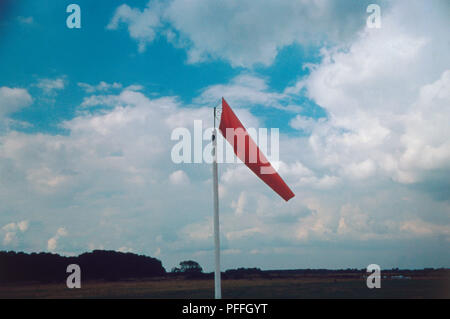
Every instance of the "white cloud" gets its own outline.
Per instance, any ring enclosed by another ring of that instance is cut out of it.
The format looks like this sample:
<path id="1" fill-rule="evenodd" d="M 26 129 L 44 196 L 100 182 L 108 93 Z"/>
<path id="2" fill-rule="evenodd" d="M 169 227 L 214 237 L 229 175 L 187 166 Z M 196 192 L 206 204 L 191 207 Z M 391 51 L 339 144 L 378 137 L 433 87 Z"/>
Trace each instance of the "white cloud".
<path id="1" fill-rule="evenodd" d="M 142 91 L 144 88 L 144 86 L 136 84 L 132 84 L 134 85 L 130 85 L 125 88 L 125 90 L 134 91 Z"/>
<path id="2" fill-rule="evenodd" d="M 132 253 L 133 251 L 133 249 L 125 246 L 121 247 L 117 250 L 120 252 L 125 253 Z"/>
<path id="3" fill-rule="evenodd" d="M 22 232 L 28 231 L 27 230 L 29 226 L 29 222 L 26 220 L 19 222 L 17 224 L 18 229 Z"/>
<path id="4" fill-rule="evenodd" d="M 176 171 L 171 174 L 170 173 L 169 180 L 170 182 L 175 185 L 185 185 L 189 183 L 189 178 L 186 173 L 182 170 L 177 170 L 179 171 Z"/>
<path id="5" fill-rule="evenodd" d="M 177 47 L 185 47 L 188 51 L 188 62 L 195 63 L 211 59 L 223 59 L 228 61 L 234 66 L 251 66 L 258 63 L 270 65 L 283 47 L 296 43 L 318 44 L 325 40 L 333 42 L 351 38 L 355 31 L 365 26 L 366 8 L 370 1 L 365 1 L 338 3 L 330 0 L 320 1 L 305 1 L 291 0 L 282 2 L 274 0 L 259 1 L 257 5 L 252 1 L 248 0 L 239 1 L 213 2 L 206 0 L 176 0 L 163 4 L 158 1 L 150 1 L 144 10 L 123 5 L 118 7 L 107 29 L 117 29 L 121 22 L 127 25 L 130 36 L 138 42 L 140 52 L 144 51 L 146 46 L 154 40 L 158 31 Z"/>
<path id="6" fill-rule="evenodd" d="M 300 111 L 300 106 L 291 103 L 291 97 L 288 95 L 271 91 L 268 86 L 265 79 L 251 74 L 244 73 L 235 77 L 227 84 L 219 84 L 210 86 L 204 89 L 199 97 L 194 100 L 194 103 L 205 105 L 213 105 L 219 101 L 222 97 L 226 97 L 227 101 L 232 105 L 242 105 L 248 107 L 256 105 L 260 105 L 266 107 L 271 107 L 288 111 Z"/>
<path id="7" fill-rule="evenodd" d="M 305 43 L 318 42 L 322 40 L 333 40 L 344 39 L 363 26 L 364 21 L 366 0 L 356 3 L 337 3 L 333 1 L 279 1 L 271 0 L 259 1 L 257 5 L 252 1 L 222 2 L 174 0 L 166 11 L 166 15 L 172 26 L 188 43 L 188 56 L 190 62 L 197 62 L 212 58 L 224 59 L 230 61 L 233 66 L 250 66 L 256 63 L 270 65 L 274 60 L 279 50 L 285 46 L 295 43 Z"/>
<path id="8" fill-rule="evenodd" d="M 12 232 L 7 232 L 5 235 L 3 242 L 4 246 L 6 246 L 10 244 L 16 239 L 16 233 Z"/>
<path id="9" fill-rule="evenodd" d="M 251 237 L 255 234 L 265 233 L 262 230 L 257 227 L 250 227 L 252 228 L 247 228 L 242 230 L 226 232 L 225 235 L 228 240 L 233 240 Z"/>
<path id="10" fill-rule="evenodd" d="M 44 93 L 48 95 L 52 95 L 56 94 L 56 91 L 64 89 L 66 84 L 66 81 L 64 77 L 60 77 L 60 78 L 53 79 L 45 78 L 41 79 L 37 82 L 36 87 L 42 89 Z"/>
<path id="11" fill-rule="evenodd" d="M 235 208 L 235 214 L 237 215 L 241 215 L 244 213 L 245 207 L 247 203 L 247 199 L 246 194 L 245 192 L 241 192 L 237 201 L 232 201 L 231 206 L 234 210 Z"/>
<path id="12" fill-rule="evenodd" d="M 290 125 L 292 128 L 303 131 L 306 133 L 310 133 L 319 125 L 325 122 L 325 121 L 324 117 L 318 120 L 304 116 L 300 115 L 298 115 L 293 119 L 291 120 Z"/>
<path id="13" fill-rule="evenodd" d="M 405 122 L 405 129 L 400 139 L 405 148 L 405 150 L 400 159 L 400 166 L 405 170 L 428 170 L 444 168 L 450 170 L 450 140 L 446 137 L 450 136 L 450 125 L 448 125 L 450 118 L 450 69 L 444 72 L 440 78 L 433 83 L 424 86 L 420 89 L 420 93 L 417 101 L 413 106 L 409 115 Z M 414 181 L 421 177 L 411 175 Z"/>
<path id="14" fill-rule="evenodd" d="M 28 25 L 32 25 L 34 23 L 34 19 L 31 15 L 30 17 L 18 16 L 17 19 L 21 24 Z"/>
<path id="15" fill-rule="evenodd" d="M 50 192 L 55 189 L 62 186 L 67 181 L 68 177 L 63 174 L 59 174 L 51 170 L 50 168 L 44 166 L 37 168 L 29 169 L 26 174 L 27 174 L 27 179 L 30 183 L 30 184 L 35 186 L 36 190 L 43 192 Z"/>
<path id="16" fill-rule="evenodd" d="M 48 249 L 50 251 L 55 251 L 57 247 L 57 238 L 53 237 L 48 240 L 47 250 Z"/>
<path id="17" fill-rule="evenodd" d="M 80 87 L 87 93 L 104 92 L 109 91 L 113 89 L 120 89 L 122 88 L 122 84 L 116 82 L 112 83 L 111 84 L 104 81 L 101 81 L 100 83 L 96 85 L 92 85 L 85 83 L 82 82 L 78 83 L 79 88 Z"/>
<path id="18" fill-rule="evenodd" d="M 0 87 L 0 118 L 18 111 L 23 108 L 29 106 L 33 101 L 31 96 L 26 89 L 4 87 Z"/>
<path id="19" fill-rule="evenodd" d="M 65 237 L 68 236 L 68 232 L 67 231 L 64 227 L 59 227 L 61 228 L 58 228 L 56 233 L 53 237 L 49 239 L 47 243 L 47 247 L 48 251 L 55 252 L 58 246 L 58 242 L 61 237 Z"/>
<path id="20" fill-rule="evenodd" d="M 12 232 L 19 231 L 24 232 L 28 229 L 28 225 L 29 225 L 27 220 L 25 220 L 20 222 L 14 223 L 10 223 L 2 227 L 4 228 L 1 228 L 5 231 Z"/>
<path id="21" fill-rule="evenodd" d="M 428 13 L 433 22 L 430 26 L 410 19 L 412 15 L 422 12 L 424 4 L 412 1 L 408 7 L 398 3 L 383 15 L 383 27 L 379 29 L 367 29 L 360 33 L 357 39 L 346 48 L 333 48 L 323 51 L 323 59 L 321 63 L 313 67 L 311 75 L 284 92 L 291 94 L 305 88 L 307 95 L 328 112 L 328 120 L 315 120 L 299 116 L 291 122 L 291 127 L 311 133 L 308 143 L 318 161 L 315 166 L 338 172 L 343 177 L 363 179 L 373 176 L 387 176 L 399 182 L 409 184 L 427 181 L 430 176 L 430 171 L 437 170 L 449 171 L 450 145 L 445 136 L 449 136 L 450 106 L 449 62 L 448 55 L 435 54 L 449 46 L 445 42 L 445 34 L 439 31 L 449 22 L 443 11 L 448 4 L 441 2 Z M 431 26 L 435 28 L 436 32 L 429 32 Z"/>
<path id="22" fill-rule="evenodd" d="M 82 104 L 80 105 L 83 107 L 88 107 L 102 105 L 110 106 L 115 104 L 118 100 L 116 96 L 108 95 L 91 95 L 93 96 L 85 97 Z"/>
<path id="23" fill-rule="evenodd" d="M 369 159 L 367 159 L 363 161 L 358 163 L 351 163 L 348 167 L 344 168 L 346 175 L 357 179 L 365 179 L 374 175 L 376 171 L 376 166 L 373 160 Z"/>
<path id="24" fill-rule="evenodd" d="M 417 235 L 425 237 L 431 236 L 442 235 L 447 237 L 447 239 L 450 239 L 450 226 L 446 225 L 438 225 L 430 223 L 425 222 L 421 220 L 411 220 L 405 222 L 401 224 L 400 230 L 417 236 Z"/>
<path id="25" fill-rule="evenodd" d="M 18 233 L 25 233 L 28 229 L 29 223 L 26 219 L 22 221 L 18 222 L 17 223 L 13 222 L 3 226 L 1 230 L 4 232 L 4 236 L 3 243 L 4 246 L 8 246 L 15 243 L 17 241 Z"/>
<path id="26" fill-rule="evenodd" d="M 67 230 L 63 227 L 62 227 L 58 229 L 57 232 L 57 236 L 62 237 L 67 236 L 68 234 Z"/>
<path id="27" fill-rule="evenodd" d="M 117 30 L 121 24 L 126 24 L 128 27 L 128 31 L 131 37 L 137 41 L 139 45 L 139 52 L 145 52 L 146 46 L 154 40 L 157 34 L 158 28 L 161 27 L 160 4 L 156 2 L 149 2 L 148 6 L 142 11 L 138 9 L 129 7 L 128 5 L 124 4 L 118 7 L 115 12 L 113 17 L 107 27 L 108 30 Z"/>

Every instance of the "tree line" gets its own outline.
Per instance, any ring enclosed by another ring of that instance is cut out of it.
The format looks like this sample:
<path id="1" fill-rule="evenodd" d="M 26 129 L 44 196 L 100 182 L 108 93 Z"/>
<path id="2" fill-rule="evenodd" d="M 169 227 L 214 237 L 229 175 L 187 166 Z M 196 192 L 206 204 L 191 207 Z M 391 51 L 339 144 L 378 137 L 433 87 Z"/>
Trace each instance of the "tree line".
<path id="1" fill-rule="evenodd" d="M 121 280 L 160 277 L 192 279 L 214 279 L 214 273 L 204 273 L 202 268 L 197 262 L 190 260 L 180 262 L 179 267 L 175 267 L 167 273 L 160 260 L 151 257 L 129 253 L 96 250 L 92 252 L 82 254 L 76 257 L 67 257 L 49 253 L 36 253 L 28 254 L 20 252 L 0 252 L 0 283 L 35 282 L 49 283 L 54 282 L 65 282 L 68 275 L 67 267 L 72 264 L 80 266 L 82 280 L 88 280 L 117 281 Z M 321 276 L 346 277 L 353 276 L 360 277 L 367 273 L 366 269 L 358 269 L 352 268 L 336 270 L 324 269 L 264 270 L 257 268 L 240 268 L 227 270 L 222 273 L 222 279 L 287 278 L 299 276 Z M 448 277 L 450 273 L 450 269 L 437 269 L 429 268 L 417 270 L 411 270 L 395 268 L 383 271 L 384 275 L 425 276 L 430 275 Z"/>
<path id="2" fill-rule="evenodd" d="M 31 254 L 11 252 L 0 252 L 0 282 L 65 282 L 68 275 L 66 271 L 68 265 L 73 264 L 77 264 L 81 268 L 83 280 L 101 280 L 112 281 L 135 278 L 146 278 L 163 276 L 167 273 L 160 260 L 154 258 L 136 254 L 111 251 L 104 251 L 96 250 L 92 252 L 82 254 L 76 257 L 67 257 L 56 254 L 44 253 L 33 253 Z"/>

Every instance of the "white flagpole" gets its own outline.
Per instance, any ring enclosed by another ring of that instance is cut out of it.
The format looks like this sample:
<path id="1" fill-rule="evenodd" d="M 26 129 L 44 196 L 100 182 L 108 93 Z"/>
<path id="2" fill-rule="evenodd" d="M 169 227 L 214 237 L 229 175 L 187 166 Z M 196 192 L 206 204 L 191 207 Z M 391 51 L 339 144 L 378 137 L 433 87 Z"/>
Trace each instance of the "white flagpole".
<path id="1" fill-rule="evenodd" d="M 213 140 L 213 181 L 214 203 L 214 232 L 215 254 L 215 299 L 221 299 L 221 281 L 220 258 L 220 236 L 219 213 L 219 206 L 218 183 L 218 174 L 217 151 L 217 140 L 216 117 L 216 107 L 214 107 L 214 129 L 212 138 Z"/>

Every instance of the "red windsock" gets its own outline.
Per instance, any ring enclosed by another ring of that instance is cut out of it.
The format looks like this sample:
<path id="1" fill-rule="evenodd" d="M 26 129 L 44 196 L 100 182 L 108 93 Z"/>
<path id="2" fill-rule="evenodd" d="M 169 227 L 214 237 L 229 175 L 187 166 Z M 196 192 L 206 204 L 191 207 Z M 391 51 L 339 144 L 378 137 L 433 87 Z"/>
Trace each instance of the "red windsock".
<path id="1" fill-rule="evenodd" d="M 286 201 L 288 201 L 295 196 L 295 195 L 275 170 L 248 133 L 240 121 L 230 107 L 226 101 L 222 97 L 222 111 L 219 129 L 224 137 L 232 146 L 237 157 L 243 162 L 262 180 Z"/>

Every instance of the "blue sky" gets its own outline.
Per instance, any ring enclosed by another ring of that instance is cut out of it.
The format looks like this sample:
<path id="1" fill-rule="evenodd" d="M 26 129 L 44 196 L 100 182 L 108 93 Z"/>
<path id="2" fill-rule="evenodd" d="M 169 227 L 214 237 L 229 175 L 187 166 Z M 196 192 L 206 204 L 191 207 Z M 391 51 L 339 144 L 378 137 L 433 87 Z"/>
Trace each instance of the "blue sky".
<path id="1" fill-rule="evenodd" d="M 221 59 L 192 64 L 186 64 L 187 55 L 185 49 L 173 47 L 163 36 L 159 36 L 149 45 L 145 54 L 139 54 L 136 50 L 136 43 L 130 40 L 126 32 L 116 32 L 105 29 L 120 2 L 102 1 L 81 1 L 83 27 L 79 30 L 67 28 L 65 22 L 68 13 L 58 17 L 59 12 L 65 12 L 67 4 L 63 2 L 45 1 L 25 1 L 10 6 L 7 17 L 3 22 L 5 35 L 2 43 L 9 49 L 0 51 L 2 63 L 2 81 L 17 86 L 30 86 L 30 79 L 67 77 L 66 91 L 58 94 L 51 109 L 45 101 L 14 115 L 17 120 L 25 120 L 33 123 L 35 129 L 52 133 L 60 133 L 58 123 L 73 117 L 77 107 L 84 96 L 77 82 L 98 83 L 106 79 L 110 82 L 118 82 L 130 85 L 136 83 L 145 86 L 145 92 L 162 96 L 175 95 L 188 104 L 207 86 L 227 82 L 248 69 L 243 67 L 234 67 Z M 256 63 L 251 71 L 267 78 L 268 83 L 273 91 L 281 91 L 309 72 L 302 67 L 306 63 L 315 63 L 321 60 L 317 48 L 301 46 L 294 44 L 281 49 L 272 65 L 266 66 Z M 293 133 L 285 123 L 295 115 L 268 109 L 262 111 L 256 106 L 253 111 L 267 121 L 268 126 L 280 127 Z M 316 116 L 326 116 L 324 110 L 312 107 L 304 110 L 305 114 Z M 134 1 L 137 8 L 145 8 L 147 1 Z M 33 17 L 33 22 L 28 24 L 23 22 L 20 17 Z M 315 107 L 313 100 L 308 102 Z"/>
<path id="2" fill-rule="evenodd" d="M 382 28 L 373 30 L 366 27 L 368 1 L 325 1 L 321 3 L 292 1 L 219 1 L 75 1 L 81 8 L 82 29 L 67 29 L 67 1 L 4 1 L 0 7 L 0 174 L 0 249 L 76 254 L 93 249 L 112 249 L 142 253 L 160 258 L 168 269 L 185 259 L 196 259 L 208 270 L 212 270 L 211 203 L 210 166 L 171 163 L 171 131 L 178 126 L 192 127 L 194 120 L 211 121 L 211 106 L 223 94 L 247 126 L 281 129 L 280 172 L 298 196 L 285 204 L 241 165 L 223 165 L 220 170 L 223 256 L 225 267 L 298 268 L 364 267 L 375 262 L 383 267 L 437 267 L 450 265 L 450 183 L 449 104 L 450 72 L 448 29 L 448 3 L 441 1 L 401 3 L 378 1 L 382 11 Z"/>

